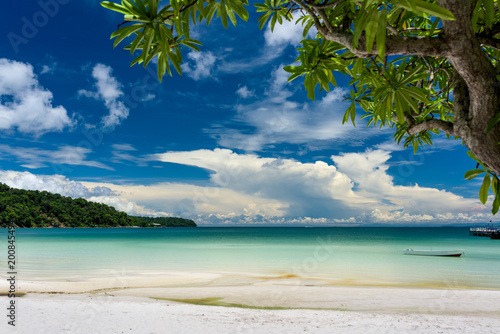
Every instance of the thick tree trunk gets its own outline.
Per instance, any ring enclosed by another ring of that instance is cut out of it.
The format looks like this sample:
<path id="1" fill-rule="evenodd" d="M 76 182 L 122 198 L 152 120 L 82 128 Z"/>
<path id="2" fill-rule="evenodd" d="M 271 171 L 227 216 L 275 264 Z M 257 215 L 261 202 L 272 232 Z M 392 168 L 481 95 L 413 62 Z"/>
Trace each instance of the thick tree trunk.
<path id="1" fill-rule="evenodd" d="M 454 132 L 461 138 L 472 153 L 495 173 L 500 176 L 500 127 L 496 127 L 487 134 L 486 129 L 491 120 L 500 110 L 500 84 L 495 76 L 495 69 L 488 59 L 472 29 L 471 18 L 474 3 L 470 1 L 458 0 L 439 0 L 439 4 L 452 12 L 455 16 L 456 21 L 443 21 L 443 38 L 451 49 L 447 57 L 456 72 L 454 80 L 454 93 L 455 113 Z"/>

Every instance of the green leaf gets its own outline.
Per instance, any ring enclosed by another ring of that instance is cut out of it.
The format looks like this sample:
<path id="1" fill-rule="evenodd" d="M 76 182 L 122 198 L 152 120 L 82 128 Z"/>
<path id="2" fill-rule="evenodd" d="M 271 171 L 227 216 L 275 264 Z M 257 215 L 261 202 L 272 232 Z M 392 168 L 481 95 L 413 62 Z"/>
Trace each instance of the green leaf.
<path id="1" fill-rule="evenodd" d="M 355 111 L 355 102 L 353 101 L 346 111 L 343 118 L 342 123 L 343 124 L 347 122 L 348 122 L 349 118 L 350 117 L 354 125 L 356 109 Z"/>
<path id="2" fill-rule="evenodd" d="M 467 151 L 467 155 L 474 160 L 478 162 L 479 162 L 479 161 L 471 151 Z"/>
<path id="3" fill-rule="evenodd" d="M 160 54 L 158 58 L 158 72 L 157 70 L 158 75 L 158 79 L 161 83 L 162 81 L 162 79 L 165 73 L 165 66 L 163 58 L 163 54 Z"/>
<path id="4" fill-rule="evenodd" d="M 489 174 L 486 174 L 483 180 L 483 183 L 480 189 L 479 194 L 479 198 L 482 204 L 484 204 L 487 202 L 488 194 L 490 186 L 491 181 L 490 176 Z"/>
<path id="5" fill-rule="evenodd" d="M 497 193 L 493 202 L 492 209 L 492 214 L 494 215 L 499 211 L 500 205 L 500 194 Z"/>
<path id="6" fill-rule="evenodd" d="M 128 9 L 130 13 L 133 13 L 140 16 L 144 14 L 145 13 L 141 13 L 141 12 L 135 5 L 132 1 L 128 0 L 122 0 L 122 5 Z"/>
<path id="7" fill-rule="evenodd" d="M 455 20 L 454 16 L 451 12 L 444 8 L 432 3 L 422 0 L 412 0 L 415 9 L 408 8 L 409 10 L 419 12 L 423 12 L 441 19 L 444 20 Z"/>
<path id="8" fill-rule="evenodd" d="M 198 48 L 198 45 L 203 45 L 199 41 L 191 39 L 185 39 L 181 41 L 181 43 L 192 49 L 197 51 L 200 52 L 200 48 Z"/>
<path id="9" fill-rule="evenodd" d="M 487 28 L 492 28 L 494 20 L 495 12 L 494 4 L 494 0 L 483 0 L 484 7 L 485 11 L 485 17 L 486 25 L 489 27 Z"/>
<path id="10" fill-rule="evenodd" d="M 150 23 L 151 21 L 149 18 L 145 17 L 140 17 L 142 16 L 127 14 L 129 15 L 124 15 L 124 20 L 127 21 L 133 21 L 146 23 Z"/>
<path id="11" fill-rule="evenodd" d="M 495 195 L 499 194 L 498 193 L 498 190 L 500 185 L 498 177 L 495 175 L 493 175 L 492 179 L 492 183 L 491 187 Z"/>
<path id="12" fill-rule="evenodd" d="M 468 151 L 467 152 L 467 153 L 469 156 L 471 158 L 481 165 L 482 166 L 485 171 L 486 169 L 486 168 L 484 164 L 477 158 L 475 156 L 472 152 Z"/>
<path id="13" fill-rule="evenodd" d="M 355 126 L 355 122 L 356 110 L 354 101 L 350 104 L 352 105 L 348 108 L 352 109 L 350 111 L 351 120 L 353 124 L 353 126 Z"/>
<path id="14" fill-rule="evenodd" d="M 145 29 L 138 33 L 134 40 L 133 41 L 130 46 L 130 53 L 133 54 L 141 41 L 143 40 L 143 38 L 146 28 Z"/>
<path id="15" fill-rule="evenodd" d="M 365 29 L 365 24 L 368 18 L 368 16 L 364 11 L 363 14 L 360 15 L 359 20 L 356 25 L 356 21 L 354 26 L 355 26 L 352 45 L 355 49 L 358 46 L 358 42 L 363 30 Z"/>
<path id="16" fill-rule="evenodd" d="M 112 2 L 107 1 L 103 1 L 99 4 L 105 8 L 115 11 L 125 14 L 130 14 L 130 11 L 126 8 L 122 6 Z"/>
<path id="17" fill-rule="evenodd" d="M 130 66 L 132 66 L 138 63 L 141 63 L 142 62 L 142 58 L 143 58 L 142 54 L 138 56 L 131 62 Z"/>
<path id="18" fill-rule="evenodd" d="M 143 55 L 144 68 L 146 65 L 146 60 L 148 59 L 151 48 L 152 42 L 155 34 L 153 29 L 148 29 L 148 31 L 149 32 L 145 33 L 145 41 L 143 46 L 143 50 L 142 57 Z"/>
<path id="19" fill-rule="evenodd" d="M 477 1 L 476 4 L 475 8 L 474 8 L 471 21 L 472 25 L 473 31 L 477 31 L 477 23 L 479 19 L 480 14 L 482 14 L 481 7 L 482 3 L 481 1 Z"/>
<path id="20" fill-rule="evenodd" d="M 500 113 L 497 113 L 494 118 L 489 122 L 486 131 L 486 133 L 489 133 L 499 122 L 500 124 Z"/>
<path id="21" fill-rule="evenodd" d="M 466 180 L 470 180 L 473 179 L 479 175 L 486 172 L 484 169 L 472 169 L 474 170 L 470 170 L 465 173 L 464 177 Z"/>
<path id="22" fill-rule="evenodd" d="M 366 51 L 371 52 L 375 39 L 377 32 L 378 26 L 379 16 L 376 12 L 376 14 L 371 14 L 369 19 L 364 28 L 366 36 Z"/>
<path id="23" fill-rule="evenodd" d="M 174 67 L 180 76 L 181 74 L 182 76 L 182 71 L 180 65 L 182 58 L 178 47 L 175 48 L 175 53 L 170 53 L 170 58 Z"/>
<path id="24" fill-rule="evenodd" d="M 300 76 L 304 74 L 305 73 L 297 72 L 293 74 L 288 78 L 287 82 L 290 82 Z"/>
<path id="25" fill-rule="evenodd" d="M 220 4 L 219 2 L 213 2 L 213 3 L 208 5 L 209 10 L 206 17 L 207 19 L 207 26 L 210 24 L 213 17 L 217 9 L 219 8 Z"/>
<path id="26" fill-rule="evenodd" d="M 147 15 L 147 11 L 144 3 L 143 0 L 135 0 L 135 2 L 139 10 L 146 15 Z"/>
<path id="27" fill-rule="evenodd" d="M 158 4 L 159 0 L 149 0 L 148 3 L 148 9 L 150 16 L 150 17 L 154 17 L 157 15 L 158 11 Z"/>
<path id="28" fill-rule="evenodd" d="M 387 15 L 387 10 L 385 6 L 381 13 L 380 11 L 379 18 L 379 22 L 377 30 L 376 39 L 377 48 L 379 56 L 383 58 L 385 55 L 385 50 L 386 44 L 385 46 L 386 37 Z"/>
<path id="29" fill-rule="evenodd" d="M 142 24 L 138 24 L 131 26 L 122 28 L 114 32 L 115 36 L 112 35 L 111 39 L 112 38 L 116 36 L 118 36 L 114 42 L 113 47 L 115 47 L 124 39 L 129 36 L 133 33 L 141 29 L 143 29 L 144 25 Z"/>
<path id="30" fill-rule="evenodd" d="M 231 9 L 230 8 L 227 12 L 228 16 L 230 19 L 230 20 L 234 27 L 235 25 L 236 27 L 237 23 L 234 11 Z"/>

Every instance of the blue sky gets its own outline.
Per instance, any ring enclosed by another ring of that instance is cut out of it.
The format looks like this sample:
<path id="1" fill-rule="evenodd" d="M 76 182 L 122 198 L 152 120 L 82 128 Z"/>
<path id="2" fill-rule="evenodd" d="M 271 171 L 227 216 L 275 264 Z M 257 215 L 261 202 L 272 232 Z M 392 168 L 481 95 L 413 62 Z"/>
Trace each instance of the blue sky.
<path id="1" fill-rule="evenodd" d="M 0 181 L 16 188 L 46 190 L 108 204 L 131 214 L 184 216 L 205 225 L 248 224 L 348 225 L 371 224 L 439 225 L 461 223 L 484 223 L 493 218 L 489 206 L 482 206 L 477 198 L 479 181 L 465 182 L 464 172 L 475 167 L 460 142 L 436 138 L 434 147 L 422 149 L 417 155 L 392 141 L 392 130 L 368 128 L 358 119 L 356 127 L 340 124 L 347 105 L 342 100 L 348 80 L 336 74 L 338 86 L 329 93 L 320 92 L 314 101 L 308 100 L 300 78 L 288 84 L 282 67 L 294 62 L 301 37 L 301 29 L 290 22 L 271 33 L 268 26 L 259 31 L 256 12 L 250 7 L 250 19 L 226 30 L 215 20 L 208 29 L 205 24 L 193 28 L 193 36 L 204 42 L 200 53 L 184 50 L 183 76 L 175 75 L 158 82 L 155 65 L 129 67 L 132 57 L 120 45 L 114 50 L 109 37 L 124 17 L 101 7 L 98 1 L 54 0 L 31 0 L 5 3 L 0 44 Z"/>

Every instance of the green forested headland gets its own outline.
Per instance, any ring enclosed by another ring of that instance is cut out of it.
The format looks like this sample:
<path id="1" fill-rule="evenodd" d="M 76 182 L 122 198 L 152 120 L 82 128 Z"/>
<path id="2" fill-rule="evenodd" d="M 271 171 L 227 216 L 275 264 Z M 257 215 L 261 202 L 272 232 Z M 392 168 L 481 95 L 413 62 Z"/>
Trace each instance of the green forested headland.
<path id="1" fill-rule="evenodd" d="M 148 227 L 197 227 L 196 223 L 189 219 L 170 217 L 153 218 L 130 216 L 107 205 L 88 201 L 82 198 L 74 199 L 45 191 L 37 191 L 16 189 L 0 183 L 0 228 L 7 228 L 11 222 L 17 227 L 29 228 L 34 227 L 123 227 L 131 226 Z"/>

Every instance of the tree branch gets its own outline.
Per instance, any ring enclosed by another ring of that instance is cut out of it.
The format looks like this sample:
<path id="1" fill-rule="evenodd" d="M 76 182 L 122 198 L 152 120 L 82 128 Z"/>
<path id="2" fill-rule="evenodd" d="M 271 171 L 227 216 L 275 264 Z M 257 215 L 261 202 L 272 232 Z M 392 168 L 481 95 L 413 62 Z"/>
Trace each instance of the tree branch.
<path id="1" fill-rule="evenodd" d="M 414 55 L 427 56 L 446 57 L 450 51 L 448 46 L 441 37 L 425 37 L 419 38 L 395 36 L 387 36 L 386 41 L 386 49 L 385 54 L 390 56 L 393 55 Z M 365 38 L 363 34 L 360 39 L 357 48 L 353 48 L 352 43 L 353 37 L 352 33 L 333 28 L 333 30 L 326 32 L 326 34 L 321 31 L 326 39 L 343 45 L 350 51 L 360 58 L 366 58 L 378 55 L 376 46 L 373 48 L 371 53 L 367 51 L 365 45 Z"/>
<path id="2" fill-rule="evenodd" d="M 194 0 L 194 1 L 186 5 L 179 10 L 179 13 L 181 13 L 188 9 L 189 8 L 197 3 L 197 0 Z M 175 15 L 173 14 L 171 14 L 163 18 L 163 22 L 164 21 Z"/>
<path id="3" fill-rule="evenodd" d="M 500 50 L 500 39 L 494 39 L 496 38 L 486 36 L 478 35 L 478 39 L 479 43 L 483 46 L 487 46 Z"/>
<path id="4" fill-rule="evenodd" d="M 418 124 L 410 124 L 408 128 L 408 134 L 413 135 L 417 134 L 422 131 L 431 130 L 435 129 L 440 130 L 451 136 L 456 136 L 452 122 L 449 122 L 438 119 L 430 119 Z"/>
<path id="5" fill-rule="evenodd" d="M 335 30 L 335 29 L 329 20 L 324 10 L 320 9 L 316 9 L 316 11 L 319 15 L 323 21 L 324 26 L 327 28 L 329 32 L 331 32 Z"/>
<path id="6" fill-rule="evenodd" d="M 313 21 L 316 28 L 324 37 L 328 32 L 328 30 L 322 25 L 321 24 L 318 18 L 315 14 L 314 11 L 303 2 L 299 0 L 293 0 L 295 3 L 299 5 L 302 9 L 306 11 Z"/>
<path id="7" fill-rule="evenodd" d="M 305 4 L 315 9 L 325 9 L 334 7 L 338 4 L 344 0 L 337 0 L 331 3 L 315 4 L 312 3 L 306 0 L 304 0 Z M 329 0 L 325 1 L 327 2 Z"/>

